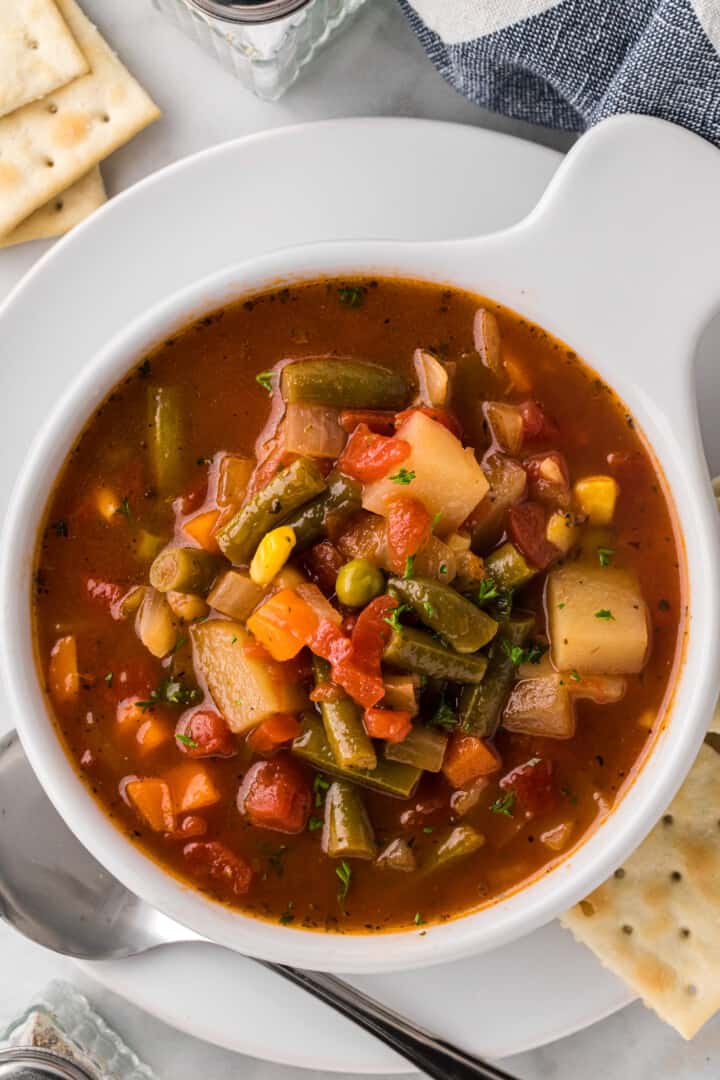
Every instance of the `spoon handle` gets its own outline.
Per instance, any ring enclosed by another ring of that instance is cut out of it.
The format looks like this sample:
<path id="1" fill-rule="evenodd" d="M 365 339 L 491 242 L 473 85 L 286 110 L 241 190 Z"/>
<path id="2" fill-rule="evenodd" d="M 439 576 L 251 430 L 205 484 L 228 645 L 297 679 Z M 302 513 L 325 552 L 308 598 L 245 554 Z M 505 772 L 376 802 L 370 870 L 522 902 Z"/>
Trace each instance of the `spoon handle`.
<path id="1" fill-rule="evenodd" d="M 368 997 L 347 983 L 329 974 L 299 970 L 288 966 L 257 961 L 277 974 L 307 991 L 373 1035 L 430 1077 L 440 1080 L 515 1080 L 511 1075 L 456 1048 L 412 1023 L 393 1011 Z"/>

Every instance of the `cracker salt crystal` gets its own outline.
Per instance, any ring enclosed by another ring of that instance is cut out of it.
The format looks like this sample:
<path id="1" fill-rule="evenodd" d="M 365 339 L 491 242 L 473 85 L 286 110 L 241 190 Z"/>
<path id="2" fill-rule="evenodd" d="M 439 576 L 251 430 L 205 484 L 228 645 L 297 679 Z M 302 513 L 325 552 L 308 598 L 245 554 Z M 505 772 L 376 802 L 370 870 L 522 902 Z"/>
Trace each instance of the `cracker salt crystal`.
<path id="1" fill-rule="evenodd" d="M 658 1015 L 688 1039 L 720 1008 L 720 787 L 720 754 L 705 744 L 673 803 L 647 838 L 611 878 L 563 916 L 562 921 L 575 937 L 593 950 L 604 965 L 624 979 Z"/>
<path id="2" fill-rule="evenodd" d="M 121 63 L 73 0 L 58 0 L 58 6 L 74 37 L 90 64 L 91 71 L 38 102 L 27 105 L 0 119 L 0 236 L 6 235 L 27 217 L 89 172 L 95 165 L 160 115 L 158 108 Z"/>
<path id="3" fill-rule="evenodd" d="M 53 0 L 0 0 L 0 116 L 5 115 L 52 92 L 89 71 L 88 62 L 79 48 Z"/>
<path id="4" fill-rule="evenodd" d="M 99 167 L 96 166 L 83 178 L 39 209 L 4 237 L 0 237 L 0 248 L 7 247 L 34 240 L 46 239 L 62 235 L 77 225 L 106 201 L 106 193 Z"/>

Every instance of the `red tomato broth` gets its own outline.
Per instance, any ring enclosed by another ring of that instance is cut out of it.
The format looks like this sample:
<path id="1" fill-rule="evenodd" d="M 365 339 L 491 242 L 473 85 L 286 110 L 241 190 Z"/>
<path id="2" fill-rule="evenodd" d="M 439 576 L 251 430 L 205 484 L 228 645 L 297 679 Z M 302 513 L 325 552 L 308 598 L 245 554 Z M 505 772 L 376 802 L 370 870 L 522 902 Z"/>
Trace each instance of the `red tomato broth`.
<path id="1" fill-rule="evenodd" d="M 503 763 L 466 819 L 487 837 L 485 846 L 446 873 L 423 877 L 377 869 L 374 864 L 352 859 L 352 879 L 347 898 L 339 903 L 336 865 L 320 849 L 322 806 L 311 807 L 310 828 L 293 836 L 254 826 L 236 808 L 237 791 L 252 761 L 262 760 L 235 736 L 236 756 L 201 758 L 221 796 L 219 802 L 192 815 L 208 823 L 202 841 L 216 842 L 252 867 L 253 880 L 245 896 L 223 885 L 221 875 L 194 874 L 178 837 L 155 833 L 141 821 L 122 793 L 127 776 L 159 775 L 189 758 L 173 738 L 146 756 L 128 732 L 117 733 L 117 701 L 162 683 L 169 665 L 151 657 L 134 633 L 133 620 L 114 621 L 102 596 L 88 594 L 87 578 L 108 583 L 108 598 L 146 579 L 152 556 L 138 557 L 137 526 L 170 541 L 183 520 L 153 492 L 149 473 L 137 465 L 146 444 L 145 397 L 148 385 L 180 385 L 185 398 L 185 492 L 204 491 L 209 460 L 223 450 L 251 455 L 267 420 L 269 397 L 254 377 L 288 355 L 354 355 L 411 374 L 412 350 L 420 344 L 448 360 L 472 348 L 472 317 L 480 301 L 470 294 L 423 283 L 386 280 L 355 282 L 365 291 L 359 308 L 338 303 L 338 281 L 304 284 L 236 303 L 184 329 L 164 343 L 111 394 L 81 436 L 64 467 L 50 501 L 38 550 L 34 605 L 39 665 L 44 672 L 55 640 L 64 633 L 77 636 L 81 680 L 77 705 L 54 706 L 55 719 L 69 755 L 110 819 L 162 866 L 219 900 L 250 913 L 290 925 L 347 932 L 388 930 L 452 918 L 495 900 L 557 864 L 599 822 L 633 778 L 657 730 L 639 725 L 638 717 L 650 713 L 662 719 L 679 660 L 684 604 L 684 579 L 680 543 L 662 483 L 627 412 L 612 392 L 564 345 L 499 305 L 484 303 L 497 314 L 506 351 L 530 375 L 532 393 L 503 389 L 489 371 L 480 368 L 471 387 L 462 376 L 457 379 L 452 405 L 466 440 L 481 456 L 489 444 L 478 396 L 520 404 L 536 398 L 561 435 L 528 441 L 522 456 L 558 448 L 567 458 L 571 482 L 590 473 L 614 473 L 621 485 L 616 517 L 615 559 L 638 574 L 653 623 L 652 654 L 641 678 L 628 678 L 626 696 L 614 706 L 577 701 L 577 735 L 570 741 L 499 732 L 494 742 Z M 397 800 L 372 792 L 362 793 L 379 841 L 400 835 L 410 840 L 419 863 L 432 851 L 449 820 L 452 790 L 442 775 L 425 775 L 410 800 Z M 511 818 L 494 808 L 503 795 L 498 782 L 512 769 L 535 757 L 552 759 L 557 788 L 556 807 L 536 822 Z M 87 511 L 88 493 L 99 485 L 118 486 L 118 476 L 130 476 L 128 487 L 117 490 L 130 509 L 107 520 Z M 541 834 L 566 821 L 574 827 L 570 845 L 559 855 L 542 845 Z M 523 589 L 522 609 L 534 610 L 544 627 L 542 577 Z M 628 474 L 607 464 L 609 454 L 639 455 L 643 466 Z M 181 675 L 192 659 L 183 647 L 170 663 Z M 185 710 L 216 709 L 209 696 Z M 297 768 L 312 786 L 313 772 L 300 761 Z M 171 719 L 185 716 L 183 708 L 170 708 Z"/>

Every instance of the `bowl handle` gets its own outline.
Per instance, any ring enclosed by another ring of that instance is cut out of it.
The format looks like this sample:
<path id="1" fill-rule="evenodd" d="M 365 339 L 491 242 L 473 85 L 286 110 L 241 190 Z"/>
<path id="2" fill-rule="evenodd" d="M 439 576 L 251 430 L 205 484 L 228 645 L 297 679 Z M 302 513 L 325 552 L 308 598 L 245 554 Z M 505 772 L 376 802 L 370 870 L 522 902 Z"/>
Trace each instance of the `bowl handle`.
<path id="1" fill-rule="evenodd" d="M 545 307 L 551 295 L 557 311 L 570 311 L 574 325 L 592 328 L 595 347 L 621 352 L 632 365 L 632 376 L 640 382 L 661 377 L 664 369 L 686 358 L 688 370 L 699 335 L 720 303 L 720 150 L 683 128 L 654 118 L 628 115 L 605 120 L 581 139 L 568 154 L 532 214 L 513 231 L 514 272 L 519 271 L 517 256 L 528 258 L 530 293 L 533 279 L 541 283 Z M 551 251 L 553 265 L 564 269 L 542 273 L 542 260 L 549 267 Z"/>

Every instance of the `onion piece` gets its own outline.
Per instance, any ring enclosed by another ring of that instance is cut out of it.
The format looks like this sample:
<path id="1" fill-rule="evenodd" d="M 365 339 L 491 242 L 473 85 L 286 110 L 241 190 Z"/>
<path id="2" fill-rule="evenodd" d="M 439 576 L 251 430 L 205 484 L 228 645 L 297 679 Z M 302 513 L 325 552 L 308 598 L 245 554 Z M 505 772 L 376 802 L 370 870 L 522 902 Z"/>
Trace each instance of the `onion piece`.
<path id="1" fill-rule="evenodd" d="M 454 791 L 450 800 L 450 805 L 454 814 L 460 817 L 464 817 L 466 815 L 477 806 L 485 790 L 489 785 L 489 777 L 479 777 L 467 787 Z"/>
<path id="2" fill-rule="evenodd" d="M 174 648 L 177 638 L 177 626 L 171 610 L 163 594 L 154 589 L 150 588 L 146 592 L 136 617 L 135 630 L 141 641 L 155 657 L 160 658 L 167 656 Z"/>
<path id="3" fill-rule="evenodd" d="M 402 838 L 397 838 L 389 843 L 377 857 L 376 865 L 381 868 L 404 872 L 411 872 L 417 869 L 416 858 L 407 841 Z"/>
<path id="4" fill-rule="evenodd" d="M 473 325 L 473 334 L 475 349 L 479 354 L 484 365 L 497 376 L 504 376 L 504 370 L 501 357 L 501 338 L 498 320 L 493 313 L 484 308 L 479 308 L 475 315 Z"/>
<path id="5" fill-rule="evenodd" d="M 503 715 L 503 727 L 508 731 L 530 735 L 561 739 L 571 738 L 575 732 L 575 714 L 566 679 L 558 674 L 520 680 L 513 689 Z"/>
<path id="6" fill-rule="evenodd" d="M 419 348 L 414 351 L 413 363 L 418 383 L 418 391 L 414 403 L 431 407 L 446 407 L 449 395 L 449 377 L 448 372 L 441 362 L 431 353 Z"/>
<path id="7" fill-rule="evenodd" d="M 492 437 L 498 448 L 512 455 L 517 455 L 521 449 L 524 433 L 523 417 L 518 407 L 506 403 L 487 401 L 483 406 L 483 412 L 491 431 Z"/>
<path id="8" fill-rule="evenodd" d="M 283 434 L 286 451 L 307 457 L 335 459 L 339 456 L 348 437 L 339 424 L 339 409 L 314 404 L 292 403 L 287 405 Z"/>
<path id="9" fill-rule="evenodd" d="M 527 474 L 518 462 L 494 451 L 486 457 L 483 463 L 483 469 L 490 485 L 489 493 L 468 518 L 464 526 L 470 530 L 473 545 L 476 549 L 487 550 L 499 540 L 504 527 L 506 511 L 521 500 L 525 494 L 527 483 Z"/>

